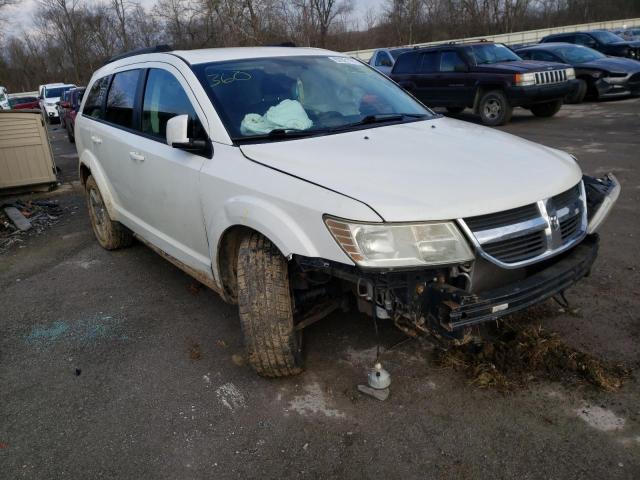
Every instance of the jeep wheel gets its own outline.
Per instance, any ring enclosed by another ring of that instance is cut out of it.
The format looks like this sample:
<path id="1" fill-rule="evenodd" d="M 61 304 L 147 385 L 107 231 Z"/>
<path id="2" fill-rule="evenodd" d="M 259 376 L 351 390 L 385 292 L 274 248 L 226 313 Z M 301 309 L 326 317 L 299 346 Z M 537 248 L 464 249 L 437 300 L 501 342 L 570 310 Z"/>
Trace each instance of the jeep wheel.
<path id="1" fill-rule="evenodd" d="M 446 107 L 447 111 L 451 114 L 459 114 L 465 110 L 465 107 Z"/>
<path id="2" fill-rule="evenodd" d="M 486 93 L 481 99 L 479 105 L 479 112 L 483 124 L 491 126 L 496 126 L 503 125 L 509 122 L 512 114 L 512 108 L 503 92 L 499 90 L 494 90 Z"/>
<path id="3" fill-rule="evenodd" d="M 557 101 L 548 102 L 537 104 L 531 105 L 531 111 L 535 116 L 542 117 L 551 117 L 555 115 L 559 111 L 563 104 L 562 100 L 555 100 Z"/>
<path id="4" fill-rule="evenodd" d="M 118 222 L 111 220 L 98 187 L 92 175 L 87 178 L 85 187 L 87 202 L 91 224 L 98 243 L 107 250 L 112 250 L 128 246 L 133 242 L 133 235 L 128 229 Z"/>
<path id="5" fill-rule="evenodd" d="M 576 79 L 577 84 L 576 89 L 570 94 L 566 96 L 565 102 L 568 104 L 577 104 L 581 103 L 584 99 L 586 95 L 588 87 L 587 82 L 581 79 Z"/>
<path id="6" fill-rule="evenodd" d="M 263 377 L 283 377 L 297 374 L 302 371 L 301 333 L 294 330 L 293 302 L 289 282 L 288 264 L 285 258 L 269 240 L 256 232 L 246 236 L 241 243 L 238 254 L 237 275 L 239 314 L 249 363 Z"/>

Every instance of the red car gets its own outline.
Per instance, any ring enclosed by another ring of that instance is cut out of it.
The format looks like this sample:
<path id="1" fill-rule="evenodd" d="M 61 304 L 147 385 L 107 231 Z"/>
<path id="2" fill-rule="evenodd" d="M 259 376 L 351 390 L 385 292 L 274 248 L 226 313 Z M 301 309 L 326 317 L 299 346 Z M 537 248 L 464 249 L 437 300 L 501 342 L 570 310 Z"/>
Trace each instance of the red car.
<path id="1" fill-rule="evenodd" d="M 26 109 L 35 109 L 39 110 L 39 103 L 37 97 L 17 97 L 9 98 L 9 102 L 11 109 L 15 110 Z"/>
<path id="2" fill-rule="evenodd" d="M 62 111 L 61 118 L 61 123 L 63 123 L 67 131 L 68 138 L 71 143 L 75 142 L 74 128 L 75 126 L 75 119 L 78 111 L 85 91 L 85 87 L 77 87 L 69 90 L 67 96 L 67 100 L 63 101 L 60 101 L 60 106 Z"/>

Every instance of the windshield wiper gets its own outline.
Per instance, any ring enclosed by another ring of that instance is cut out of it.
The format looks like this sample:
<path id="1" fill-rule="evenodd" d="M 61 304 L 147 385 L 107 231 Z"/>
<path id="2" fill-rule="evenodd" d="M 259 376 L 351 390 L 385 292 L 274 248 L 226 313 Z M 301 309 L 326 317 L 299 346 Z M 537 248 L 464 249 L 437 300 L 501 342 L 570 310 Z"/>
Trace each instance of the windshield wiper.
<path id="1" fill-rule="evenodd" d="M 331 128 L 332 132 L 346 130 L 350 128 L 365 125 L 378 123 L 395 122 L 403 120 L 408 117 L 409 118 L 418 119 L 427 117 L 427 114 L 409 113 L 391 113 L 387 114 L 383 114 L 367 115 L 358 121 L 344 125 Z"/>
<path id="2" fill-rule="evenodd" d="M 265 140 L 295 138 L 301 138 L 326 133 L 326 130 L 322 129 L 306 130 L 291 128 L 276 128 L 265 134 L 252 135 L 232 138 L 233 141 L 239 142 L 243 142 L 259 140 Z"/>

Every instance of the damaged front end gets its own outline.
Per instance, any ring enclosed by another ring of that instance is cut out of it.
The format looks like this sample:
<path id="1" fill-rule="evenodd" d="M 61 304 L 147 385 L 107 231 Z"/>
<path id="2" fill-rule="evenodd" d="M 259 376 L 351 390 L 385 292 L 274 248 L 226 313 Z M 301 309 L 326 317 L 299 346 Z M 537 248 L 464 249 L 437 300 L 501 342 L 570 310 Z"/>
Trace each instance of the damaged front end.
<path id="1" fill-rule="evenodd" d="M 620 186 L 614 176 L 610 174 L 602 178 L 585 177 L 574 187 L 551 198 L 508 211 L 456 220 L 457 224 L 473 251 L 473 258 L 463 261 L 432 266 L 385 268 L 350 266 L 321 259 L 295 256 L 296 264 L 303 275 L 320 271 L 349 285 L 356 297 L 359 310 L 379 319 L 389 319 L 407 335 L 427 334 L 449 343 L 459 344 L 471 339 L 471 327 L 511 314 L 558 295 L 589 274 L 598 252 L 598 236 L 595 232 L 608 215 L 620 192 Z M 343 248 L 356 248 L 358 240 L 353 234 L 348 242 L 347 228 L 334 221 L 329 227 L 334 229 L 333 234 L 343 236 Z M 447 246 L 447 255 L 465 258 L 465 253 Z"/>

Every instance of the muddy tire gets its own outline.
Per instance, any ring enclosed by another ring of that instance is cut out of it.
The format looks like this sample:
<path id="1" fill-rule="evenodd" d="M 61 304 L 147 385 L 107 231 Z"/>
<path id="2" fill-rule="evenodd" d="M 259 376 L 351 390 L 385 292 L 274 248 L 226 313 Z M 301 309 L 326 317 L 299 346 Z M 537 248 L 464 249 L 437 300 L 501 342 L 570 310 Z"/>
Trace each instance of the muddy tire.
<path id="1" fill-rule="evenodd" d="M 288 263 L 280 252 L 268 239 L 257 233 L 250 233 L 242 240 L 238 255 L 237 273 L 239 314 L 249 363 L 259 375 L 266 377 L 284 377 L 298 374 L 302 371 L 301 332 L 294 331 L 293 303 L 289 284 Z"/>
<path id="2" fill-rule="evenodd" d="M 581 79 L 576 79 L 577 85 L 575 90 L 565 98 L 565 103 L 570 104 L 578 104 L 582 102 L 587 94 L 588 86 L 586 81 Z"/>
<path id="3" fill-rule="evenodd" d="M 480 100 L 478 108 L 482 123 L 489 126 L 498 126 L 503 125 L 509 122 L 512 115 L 513 107 L 510 105 L 506 96 L 501 90 L 493 90 L 484 94 Z"/>
<path id="4" fill-rule="evenodd" d="M 465 109 L 465 107 L 446 107 L 448 113 L 453 114 L 458 114 L 462 113 Z"/>
<path id="5" fill-rule="evenodd" d="M 107 210 L 98 187 L 92 175 L 87 178 L 85 186 L 86 197 L 90 220 L 94 233 L 99 244 L 106 250 L 113 250 L 125 247 L 131 245 L 133 238 L 132 232 L 117 221 L 112 221 Z"/>
<path id="6" fill-rule="evenodd" d="M 535 116 L 540 117 L 546 118 L 554 116 L 561 108 L 563 103 L 562 100 L 555 100 L 557 101 L 548 102 L 537 104 L 531 106 L 531 111 Z"/>

